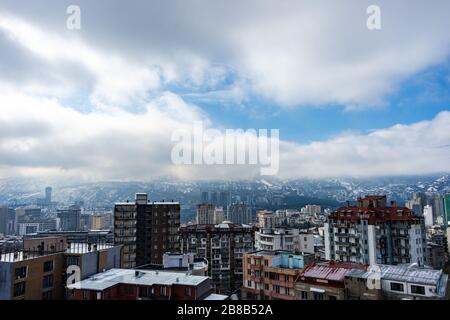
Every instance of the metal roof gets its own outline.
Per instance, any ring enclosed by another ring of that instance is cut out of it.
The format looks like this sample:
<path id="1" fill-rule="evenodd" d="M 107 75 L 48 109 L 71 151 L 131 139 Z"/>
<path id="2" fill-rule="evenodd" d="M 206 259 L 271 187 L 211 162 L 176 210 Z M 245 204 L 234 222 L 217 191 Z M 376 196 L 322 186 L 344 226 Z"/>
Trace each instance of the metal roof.
<path id="1" fill-rule="evenodd" d="M 442 278 L 443 274 L 442 270 L 437 270 L 420 267 L 413 266 L 397 265 L 377 265 L 380 269 L 380 273 L 381 279 L 403 282 L 407 282 L 426 285 L 438 285 Z M 362 278 L 367 279 L 369 275 L 373 275 L 373 271 L 362 270 L 358 270 L 354 269 L 346 275 L 350 277 Z M 375 270 L 376 266 L 372 266 L 372 270 Z"/>

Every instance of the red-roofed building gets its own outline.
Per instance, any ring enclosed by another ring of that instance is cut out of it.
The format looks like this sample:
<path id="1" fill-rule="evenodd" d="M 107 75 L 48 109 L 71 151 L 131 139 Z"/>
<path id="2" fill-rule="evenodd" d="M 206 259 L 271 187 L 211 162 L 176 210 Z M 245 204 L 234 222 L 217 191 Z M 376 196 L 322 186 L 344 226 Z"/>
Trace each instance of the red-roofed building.
<path id="1" fill-rule="evenodd" d="M 338 208 L 335 212 L 329 214 L 324 225 L 325 245 L 325 255 L 327 260 L 333 260 L 369 264 L 390 264 L 417 263 L 421 265 L 426 264 L 426 233 L 423 217 L 416 216 L 413 211 L 405 207 L 399 207 L 393 202 L 390 207 L 386 206 L 386 196 L 372 196 L 358 199 L 358 205 Z"/>
<path id="2" fill-rule="evenodd" d="M 351 270 L 356 269 L 367 270 L 367 265 L 352 263 L 346 263 L 331 261 L 330 262 L 310 265 L 305 268 L 298 279 L 295 285 L 296 297 L 299 300 L 342 300 L 346 299 L 345 290 L 345 275 Z"/>

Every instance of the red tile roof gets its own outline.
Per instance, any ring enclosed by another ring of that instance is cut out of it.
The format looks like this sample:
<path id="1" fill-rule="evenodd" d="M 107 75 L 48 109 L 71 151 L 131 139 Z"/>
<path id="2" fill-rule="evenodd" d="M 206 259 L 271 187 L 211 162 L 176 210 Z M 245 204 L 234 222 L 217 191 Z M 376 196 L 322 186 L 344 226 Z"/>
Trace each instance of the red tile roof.
<path id="1" fill-rule="evenodd" d="M 343 207 L 339 208 L 334 212 L 329 215 L 329 219 L 333 220 L 352 221 L 359 221 L 363 219 L 369 220 L 369 225 L 377 222 L 394 221 L 413 221 L 418 222 L 422 219 L 415 215 L 413 211 L 405 207 L 374 207 L 376 208 L 359 207 L 353 206 L 355 207 Z"/>

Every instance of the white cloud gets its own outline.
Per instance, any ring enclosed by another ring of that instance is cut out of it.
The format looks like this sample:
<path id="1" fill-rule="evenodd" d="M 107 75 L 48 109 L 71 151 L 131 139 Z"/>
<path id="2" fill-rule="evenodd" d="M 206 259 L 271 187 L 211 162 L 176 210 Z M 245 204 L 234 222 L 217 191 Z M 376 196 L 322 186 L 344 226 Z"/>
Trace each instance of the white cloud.
<path id="1" fill-rule="evenodd" d="M 210 129 L 213 125 L 197 106 L 187 104 L 179 97 L 172 93 L 166 93 L 149 103 L 143 113 L 135 114 L 119 110 L 110 112 L 98 111 L 84 114 L 62 105 L 55 99 L 33 97 L 21 93 L 0 91 L 0 103 L 2 110 L 0 117 L 0 176 L 19 175 L 73 177 L 88 179 L 101 179 L 142 180 L 163 176 L 169 176 L 185 179 L 231 179 L 252 178 L 259 174 L 259 166 L 226 165 L 220 166 L 196 165 L 173 165 L 171 161 L 171 149 L 176 144 L 171 141 L 171 134 L 176 130 L 192 130 L 192 122 L 201 121 Z M 442 112 L 430 121 L 424 121 L 409 125 L 398 125 L 388 128 L 374 131 L 367 135 L 345 134 L 327 141 L 304 145 L 282 142 L 280 146 L 280 178 L 356 175 L 360 176 L 404 174 L 419 174 L 450 170 L 450 131 L 450 112 Z"/>
<path id="2" fill-rule="evenodd" d="M 166 2 L 78 1 L 82 11 L 83 29 L 75 34 L 81 38 L 76 41 L 73 33 L 67 32 L 63 21 L 65 17 L 64 4 L 19 5 L 14 1 L 5 0 L 3 5 L 5 9 L 26 17 L 35 23 L 28 25 L 19 19 L 7 18 L 2 24 L 3 28 L 29 49 L 44 58 L 75 61 L 89 70 L 96 78 L 93 96 L 111 103 L 125 103 L 132 97 L 145 95 L 146 91 L 159 88 L 160 83 L 186 86 L 193 91 L 207 87 L 214 91 L 221 90 L 226 75 L 232 75 L 238 85 L 244 83 L 246 93 L 265 97 L 283 106 L 340 104 L 354 108 L 383 103 L 388 95 L 394 92 L 402 81 L 427 68 L 445 61 L 450 52 L 450 21 L 447 16 L 450 9 L 450 2 L 443 0 L 436 0 L 431 4 L 420 1 L 377 1 L 382 13 L 382 30 L 370 32 L 366 27 L 366 8 L 373 3 L 367 0 L 357 1 L 270 1 L 227 1 L 226 5 L 220 2 L 176 1 Z M 52 33 L 40 31 L 36 26 L 50 26 Z"/>
<path id="3" fill-rule="evenodd" d="M 90 96 L 91 102 L 94 106 L 101 107 L 108 105 L 129 106 L 133 103 L 138 103 L 144 100 L 148 91 L 159 87 L 159 75 L 157 69 L 140 66 L 111 53 L 108 54 L 94 49 L 88 46 L 81 40 L 73 37 L 65 38 L 43 30 L 13 16 L 0 15 L 0 28 L 9 36 L 12 41 L 20 44 L 39 58 L 56 65 L 62 63 L 74 63 L 85 70 L 93 76 L 94 82 Z M 60 77 L 64 79 L 67 86 L 72 81 L 73 91 L 80 89 L 81 85 L 73 83 L 81 79 L 71 79 L 71 74 L 64 70 L 65 65 L 61 64 Z M 53 89 L 45 92 L 45 86 L 40 83 L 36 83 L 30 86 L 30 91 L 43 94 L 54 93 Z"/>
<path id="4" fill-rule="evenodd" d="M 393 175 L 424 174 L 450 171 L 450 133 L 448 129 L 450 125 L 450 112 L 441 112 L 432 121 L 424 121 L 408 125 L 396 125 L 385 129 L 375 130 L 365 135 L 345 134 L 323 142 L 314 142 L 308 145 L 286 144 L 282 145 L 282 162 L 280 175 L 284 177 L 294 176 L 299 177 L 368 176 Z"/>
<path id="5" fill-rule="evenodd" d="M 404 80 L 418 72 L 446 60 L 450 51 L 450 21 L 447 16 L 450 4 L 442 0 L 429 7 L 416 1 L 378 2 L 382 9 L 383 29 L 379 32 L 369 32 L 365 26 L 365 9 L 370 2 L 329 1 L 326 6 L 315 1 L 267 1 L 227 2 L 226 8 L 220 2 L 107 2 L 108 10 L 104 10 L 104 2 L 80 1 L 83 19 L 83 32 L 71 33 L 65 29 L 65 7 L 58 16 L 57 11 L 43 12 L 44 5 L 28 7 L 6 0 L 0 4 L 16 14 L 8 15 L 0 12 L 0 58 L 0 141 L 0 176 L 17 175 L 46 175 L 92 179 L 145 179 L 165 175 L 188 179 L 231 179 L 250 178 L 259 173 L 258 166 L 175 166 L 171 164 L 171 134 L 175 129 L 190 129 L 193 122 L 202 121 L 209 127 L 220 127 L 220 123 L 212 123 L 199 107 L 185 102 L 169 88 L 182 87 L 182 92 L 199 101 L 218 101 L 244 104 L 253 95 L 274 101 L 283 106 L 342 104 L 349 109 L 380 103 Z M 409 125 L 399 125 L 362 135 L 347 133 L 325 141 L 303 145 L 281 142 L 280 178 L 354 175 L 416 174 L 450 170 L 450 130 L 450 112 L 442 112 L 432 120 Z M 75 109 L 72 100 L 85 104 L 89 101 L 95 107 L 80 111 Z"/>

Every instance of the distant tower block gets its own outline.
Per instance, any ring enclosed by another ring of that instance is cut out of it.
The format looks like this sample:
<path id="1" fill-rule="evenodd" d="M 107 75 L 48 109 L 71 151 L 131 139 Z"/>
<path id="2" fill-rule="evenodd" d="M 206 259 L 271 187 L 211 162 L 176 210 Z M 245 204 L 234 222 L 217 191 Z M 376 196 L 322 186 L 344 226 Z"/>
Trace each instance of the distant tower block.
<path id="1" fill-rule="evenodd" d="M 50 204 L 52 200 L 52 187 L 46 187 L 45 190 L 45 199 L 47 204 Z"/>

